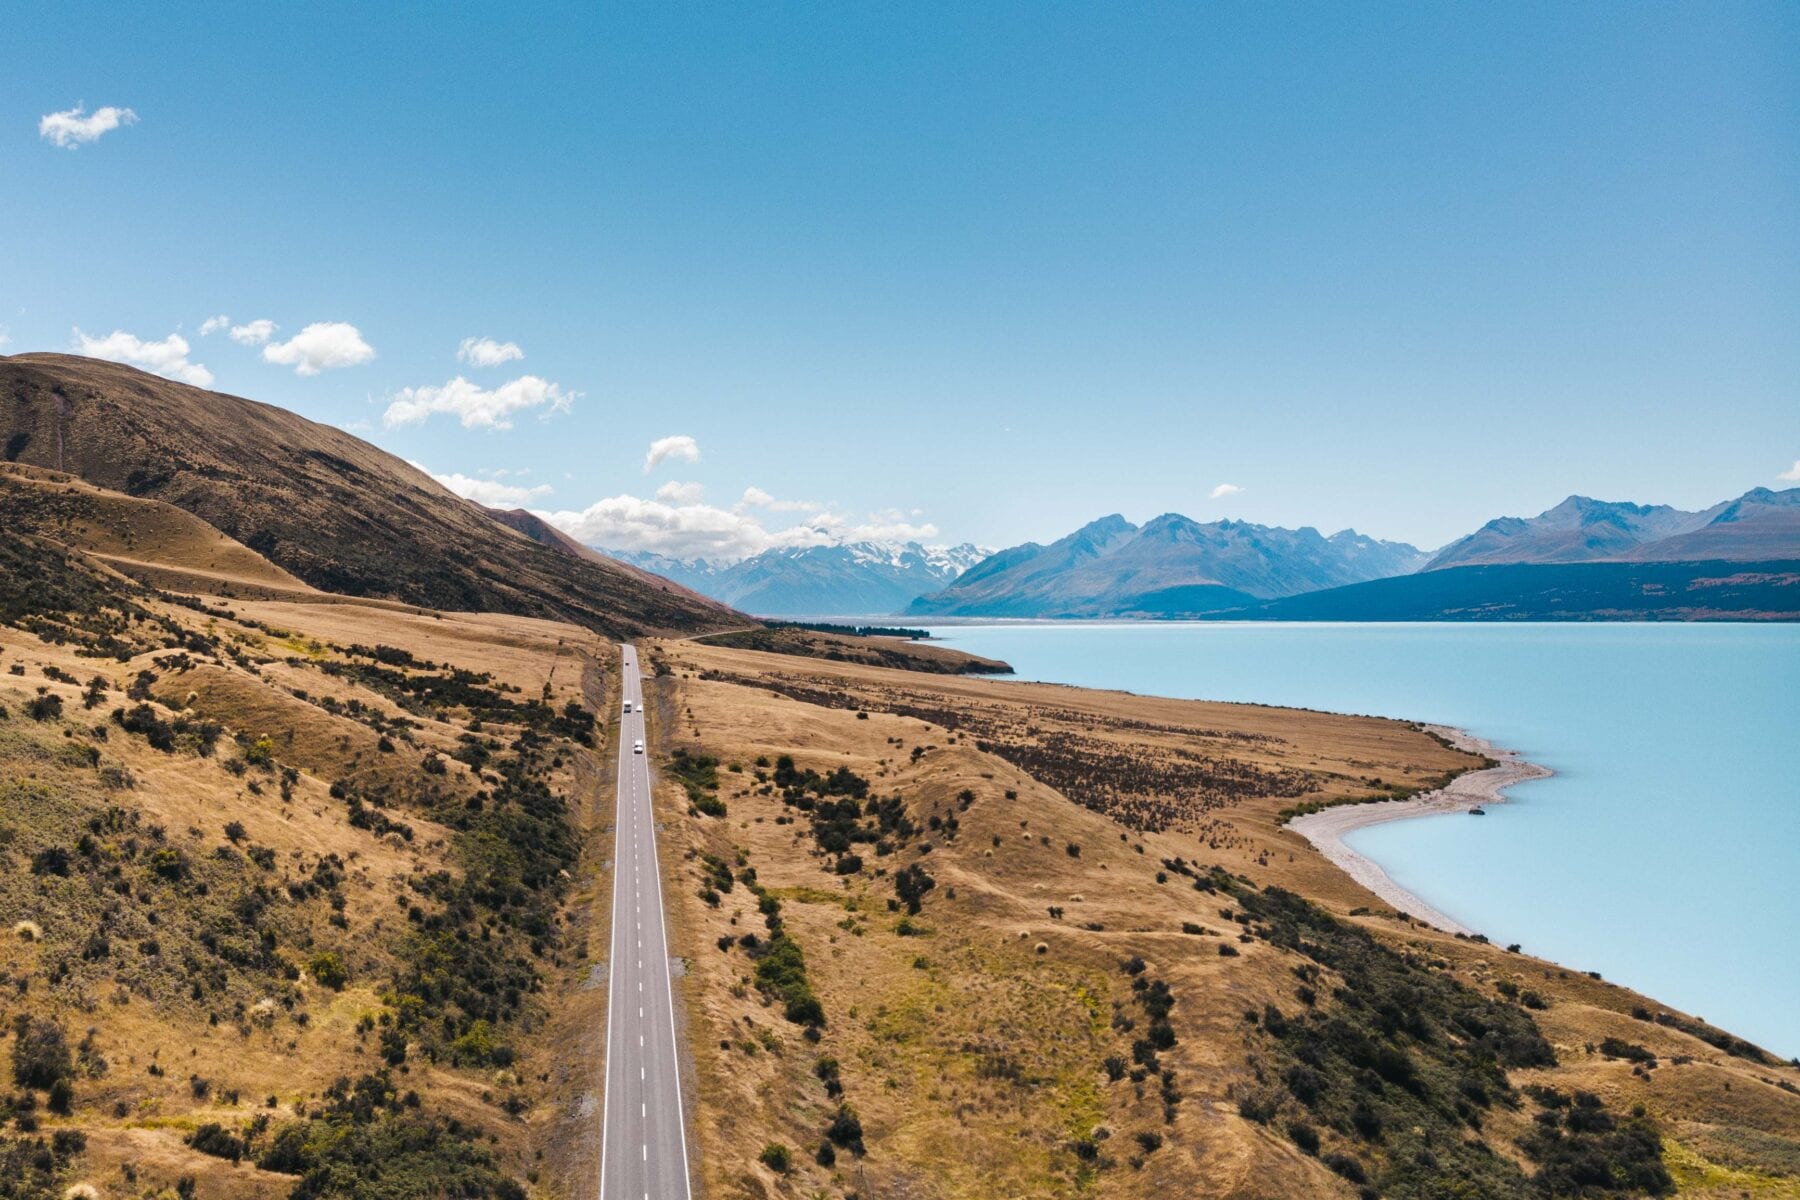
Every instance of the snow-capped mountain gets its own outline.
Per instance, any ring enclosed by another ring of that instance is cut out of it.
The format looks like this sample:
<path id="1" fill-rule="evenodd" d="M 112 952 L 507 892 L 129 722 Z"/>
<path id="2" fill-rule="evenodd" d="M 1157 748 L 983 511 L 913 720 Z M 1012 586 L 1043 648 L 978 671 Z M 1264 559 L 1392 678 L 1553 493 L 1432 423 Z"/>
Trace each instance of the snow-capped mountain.
<path id="1" fill-rule="evenodd" d="M 943 589 L 992 552 L 969 543 L 953 546 L 925 546 L 915 542 L 861 542 L 821 546 L 772 549 L 738 562 L 684 561 L 648 552 L 602 550 L 606 554 L 758 616 L 868 616 L 889 614 L 903 609 L 918 596 Z"/>

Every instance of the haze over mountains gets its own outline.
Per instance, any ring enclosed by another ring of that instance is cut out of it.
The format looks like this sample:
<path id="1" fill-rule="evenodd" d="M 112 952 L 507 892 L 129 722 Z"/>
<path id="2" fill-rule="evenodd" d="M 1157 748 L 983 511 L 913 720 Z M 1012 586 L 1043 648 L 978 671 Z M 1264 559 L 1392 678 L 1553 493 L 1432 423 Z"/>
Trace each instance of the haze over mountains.
<path id="1" fill-rule="evenodd" d="M 1293 531 L 1231 521 L 1201 524 L 1171 513 L 1139 527 L 1114 514 L 1046 546 L 1030 543 L 998 552 L 943 590 L 912 601 L 907 615 L 1012 618 L 1152 617 L 1315 620 L 1619 619 L 1784 618 L 1800 614 L 1800 488 L 1777 492 L 1759 488 L 1699 512 L 1573 496 L 1534 518 L 1501 518 L 1431 554 L 1346 531 L 1325 538 L 1310 528 Z"/>
<path id="2" fill-rule="evenodd" d="M 1171 512 L 1138 527 L 1117 514 L 1104 517 L 1047 546 L 1030 543 L 999 552 L 970 570 L 944 591 L 914 599 L 906 611 L 913 615 L 1036 617 L 1171 616 L 1241 607 L 1252 602 L 1410 572 L 1422 565 L 1427 556 L 1409 544 L 1379 541 L 1348 530 L 1325 537 L 1312 528 L 1291 530 L 1229 520 L 1203 524 Z"/>
<path id="3" fill-rule="evenodd" d="M 943 588 L 992 552 L 969 543 L 953 546 L 925 546 L 917 542 L 858 541 L 833 545 L 773 548 L 740 561 L 717 563 L 702 559 L 685 561 L 649 552 L 606 551 L 614 559 L 669 579 L 747 612 L 771 616 L 869 615 L 897 612 L 919 595 Z"/>
<path id="4" fill-rule="evenodd" d="M 1779 492 L 1760 487 L 1699 512 L 1688 512 L 1665 505 L 1649 506 L 1572 496 L 1534 518 L 1500 518 L 1440 549 L 1425 569 L 1481 564 L 1616 561 L 1756 561 L 1800 556 L 1800 488 Z"/>
<path id="5" fill-rule="evenodd" d="M 1800 585 L 1791 568 L 1800 558 L 1800 489 L 1756 489 L 1698 512 L 1572 496 L 1536 517 L 1500 517 L 1433 553 L 1346 530 L 1326 536 L 1311 528 L 1293 530 L 1231 520 L 1202 523 L 1170 512 L 1139 526 L 1114 513 L 1049 544 L 1028 543 L 989 553 L 968 544 L 947 548 L 869 542 L 771 551 L 736 562 L 681 561 L 649 553 L 611 552 L 614 558 L 749 612 L 770 616 L 879 616 L 1027 619 L 1148 618 L 1338 619 L 1682 619 L 1728 616 L 1768 619 L 1800 610 Z M 1743 579 L 1718 563 L 1775 564 Z M 1673 569 L 1627 571 L 1626 564 L 1662 564 Z M 1444 573 L 1484 567 L 1471 577 Z M 543 521 L 521 512 L 506 520 Z"/>

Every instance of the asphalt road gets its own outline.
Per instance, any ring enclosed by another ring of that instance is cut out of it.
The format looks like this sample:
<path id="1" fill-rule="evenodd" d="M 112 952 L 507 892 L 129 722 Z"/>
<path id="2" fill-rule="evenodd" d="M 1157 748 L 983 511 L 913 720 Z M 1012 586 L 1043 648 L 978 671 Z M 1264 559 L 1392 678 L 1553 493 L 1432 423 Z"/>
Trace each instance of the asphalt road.
<path id="1" fill-rule="evenodd" d="M 622 716 L 615 831 L 613 915 L 608 977 L 609 998 L 600 1195 L 603 1200 L 691 1200 L 679 1066 L 647 754 L 634 753 L 634 744 L 645 738 L 641 683 L 635 648 L 623 646 L 623 694 L 634 710 Z"/>

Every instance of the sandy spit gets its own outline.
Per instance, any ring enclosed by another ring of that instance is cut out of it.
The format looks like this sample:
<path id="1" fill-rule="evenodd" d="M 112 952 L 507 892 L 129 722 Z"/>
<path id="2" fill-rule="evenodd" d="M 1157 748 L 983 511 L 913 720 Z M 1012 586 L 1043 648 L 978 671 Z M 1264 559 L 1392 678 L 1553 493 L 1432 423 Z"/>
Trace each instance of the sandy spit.
<path id="1" fill-rule="evenodd" d="M 1409 799 L 1337 806 L 1290 820 L 1287 826 L 1307 839 L 1325 857 L 1392 907 L 1450 933 L 1475 933 L 1398 885 L 1381 866 L 1350 848 L 1341 839 L 1352 830 L 1384 822 L 1447 813 L 1467 813 L 1477 806 L 1485 808 L 1505 802 L 1504 790 L 1521 782 L 1549 777 L 1553 772 L 1459 729 L 1442 726 L 1426 726 L 1460 749 L 1495 759 L 1497 766 L 1461 775 L 1444 788 Z"/>

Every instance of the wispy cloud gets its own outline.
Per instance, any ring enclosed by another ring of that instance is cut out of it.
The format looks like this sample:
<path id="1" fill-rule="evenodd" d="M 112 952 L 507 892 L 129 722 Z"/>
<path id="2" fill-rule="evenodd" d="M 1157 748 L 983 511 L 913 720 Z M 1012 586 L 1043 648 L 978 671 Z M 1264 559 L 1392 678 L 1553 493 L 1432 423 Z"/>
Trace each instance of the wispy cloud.
<path id="1" fill-rule="evenodd" d="M 760 487 L 747 487 L 735 507 L 739 510 L 758 508 L 776 512 L 817 512 L 825 506 L 811 501 L 779 499 Z"/>
<path id="2" fill-rule="evenodd" d="M 391 428 L 421 422 L 434 414 L 454 415 L 465 428 L 511 429 L 513 415 L 521 411 L 544 409 L 546 414 L 568 411 L 579 394 L 536 376 L 526 375 L 489 390 L 459 376 L 442 385 L 402 389 L 390 403 L 383 414 L 384 424 Z"/>
<path id="3" fill-rule="evenodd" d="M 1778 474 L 1777 478 L 1783 481 L 1792 482 L 1800 482 L 1800 460 L 1796 460 L 1791 468 Z"/>
<path id="4" fill-rule="evenodd" d="M 458 361 L 477 367 L 492 367 L 524 358 L 524 353 L 520 346 L 513 342 L 500 342 L 488 337 L 472 338 L 462 339 L 457 352 Z"/>
<path id="5" fill-rule="evenodd" d="M 503 483 L 496 479 L 471 477 L 457 473 L 442 474 L 431 471 L 421 463 L 411 462 L 412 466 L 424 471 L 445 488 L 459 496 L 490 507 L 519 507 L 551 493 L 554 489 L 548 483 L 529 487 Z"/>
<path id="6" fill-rule="evenodd" d="M 201 387 L 210 387 L 215 377 L 204 365 L 188 361 L 191 346 L 186 339 L 174 333 L 158 341 L 146 341 L 128 332 L 117 330 L 102 337 L 89 336 L 77 327 L 74 331 L 75 345 L 78 353 L 92 357 L 131 365 L 171 379 Z"/>
<path id="7" fill-rule="evenodd" d="M 1209 499 L 1216 500 L 1242 493 L 1244 489 L 1237 485 L 1229 483 L 1220 483 L 1213 488 L 1209 494 Z"/>
<path id="8" fill-rule="evenodd" d="M 786 528 L 770 530 L 752 513 L 689 501 L 660 492 L 654 500 L 626 494 L 605 498 L 582 510 L 545 512 L 536 514 L 583 543 L 606 550 L 651 552 L 683 560 L 735 561 L 773 548 L 822 546 L 859 541 L 926 541 L 938 537 L 936 526 L 893 519 L 894 513 L 876 513 L 859 523 L 830 514 L 819 514 Z"/>
<path id="9" fill-rule="evenodd" d="M 675 504 L 696 504 L 704 498 L 704 486 L 696 482 L 682 482 L 670 481 L 659 486 L 655 494 L 657 500 Z"/>
<path id="10" fill-rule="evenodd" d="M 672 435 L 655 440 L 649 445 L 642 471 L 647 474 L 659 464 L 666 461 L 681 461 L 694 464 L 700 460 L 700 451 L 695 438 L 685 435 Z"/>
<path id="11" fill-rule="evenodd" d="M 271 340 L 278 327 L 271 319 L 256 319 L 240 325 L 233 326 L 229 331 L 229 335 L 233 341 L 246 346 L 266 344 Z M 317 372 L 301 370 L 304 375 Z M 374 356 L 371 349 L 369 356 Z"/>
<path id="12" fill-rule="evenodd" d="M 273 364 L 294 366 L 298 375 L 315 376 L 324 370 L 359 365 L 373 359 L 376 353 L 354 325 L 342 322 L 321 322 L 308 325 L 286 342 L 267 344 L 262 352 L 264 360 Z M 262 322 L 251 322 L 254 327 Z"/>
<path id="13" fill-rule="evenodd" d="M 111 106 L 102 107 L 89 114 L 85 112 L 85 106 L 80 104 L 70 109 L 44 115 L 39 122 L 39 136 L 59 147 L 73 150 L 95 141 L 108 132 L 137 122 L 137 116 L 131 108 Z"/>
<path id="14" fill-rule="evenodd" d="M 230 324 L 230 319 L 225 313 L 208 318 L 201 322 L 198 332 L 202 336 L 207 336 L 227 328 Z"/>

